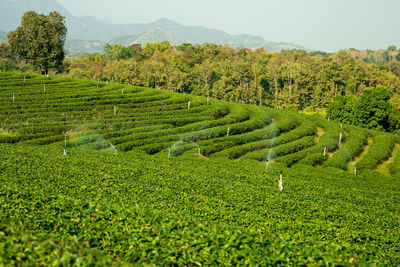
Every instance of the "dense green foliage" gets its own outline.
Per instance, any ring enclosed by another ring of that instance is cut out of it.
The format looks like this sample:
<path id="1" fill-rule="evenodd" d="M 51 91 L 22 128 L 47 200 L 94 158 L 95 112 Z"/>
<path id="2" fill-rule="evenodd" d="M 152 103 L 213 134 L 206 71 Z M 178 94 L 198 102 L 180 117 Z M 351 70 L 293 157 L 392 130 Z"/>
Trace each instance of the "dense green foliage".
<path id="1" fill-rule="evenodd" d="M 65 23 L 65 18 L 61 16 L 58 12 L 51 12 L 49 15 L 39 14 L 33 11 L 29 11 L 22 16 L 21 24 L 16 30 L 9 33 L 8 38 L 11 53 L 25 60 L 30 64 L 39 69 L 46 75 L 50 69 L 60 69 L 64 58 L 64 46 L 67 30 Z"/>
<path id="2" fill-rule="evenodd" d="M 399 113 L 392 105 L 389 101 L 390 97 L 388 90 L 385 87 L 379 86 L 376 88 L 367 88 L 357 100 L 352 97 L 338 96 L 330 103 L 327 109 L 327 117 L 335 120 L 368 128 L 388 131 L 392 131 L 398 128 L 398 124 L 400 119 Z"/>
<path id="3" fill-rule="evenodd" d="M 134 85 L 151 87 L 212 97 L 235 102 L 263 105 L 280 108 L 291 107 L 299 110 L 316 111 L 326 108 L 336 95 L 342 95 L 358 97 L 366 88 L 381 85 L 387 87 L 391 96 L 397 95 L 400 87 L 400 79 L 394 70 L 381 69 L 374 64 L 368 64 L 352 56 L 352 51 L 340 51 L 334 54 L 324 56 L 317 53 L 310 53 L 303 51 L 283 51 L 279 53 L 268 53 L 262 50 L 238 49 L 212 44 L 193 45 L 187 44 L 172 46 L 165 42 L 148 44 L 142 48 L 138 45 L 127 47 L 116 44 L 104 46 L 104 54 L 93 54 L 80 59 L 76 59 L 71 62 L 70 73 L 71 77 L 107 80 Z"/>
<path id="4" fill-rule="evenodd" d="M 338 123 L 315 116 L 310 117 L 287 111 L 233 103 L 153 89 L 77 79 L 28 75 L 0 72 L 0 265 L 119 265 L 294 265 L 399 265 L 400 244 L 400 183 L 398 179 L 399 154 L 388 167 L 394 177 L 381 174 L 374 169 L 389 157 L 398 138 L 391 134 L 363 129 L 345 124 L 342 130 Z M 364 151 L 369 137 L 373 140 L 368 153 L 356 162 L 361 166 L 356 176 L 344 167 Z M 278 192 L 279 171 L 283 171 L 284 191 Z M 67 137 L 66 156 L 63 155 L 65 132 Z M 266 159 L 269 163 L 268 173 L 264 170 Z M 338 140 L 340 132 L 344 135 L 339 145 Z"/>

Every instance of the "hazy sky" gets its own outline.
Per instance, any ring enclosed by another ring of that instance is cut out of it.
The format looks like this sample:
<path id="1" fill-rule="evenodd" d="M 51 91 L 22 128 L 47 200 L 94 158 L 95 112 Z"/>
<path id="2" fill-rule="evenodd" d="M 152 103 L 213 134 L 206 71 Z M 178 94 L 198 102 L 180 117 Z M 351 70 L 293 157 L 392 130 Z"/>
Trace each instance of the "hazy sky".
<path id="1" fill-rule="evenodd" d="M 73 15 L 82 16 L 87 15 L 110 20 L 116 23 L 148 23 L 164 17 L 185 25 L 193 25 L 219 29 L 232 34 L 244 33 L 262 36 L 266 41 L 284 41 L 299 44 L 311 49 L 330 51 L 335 51 L 342 48 L 372 49 L 385 48 L 390 45 L 400 46 L 400 0 L 231 0 L 227 1 L 217 0 L 95 0 L 59 0 Z"/>

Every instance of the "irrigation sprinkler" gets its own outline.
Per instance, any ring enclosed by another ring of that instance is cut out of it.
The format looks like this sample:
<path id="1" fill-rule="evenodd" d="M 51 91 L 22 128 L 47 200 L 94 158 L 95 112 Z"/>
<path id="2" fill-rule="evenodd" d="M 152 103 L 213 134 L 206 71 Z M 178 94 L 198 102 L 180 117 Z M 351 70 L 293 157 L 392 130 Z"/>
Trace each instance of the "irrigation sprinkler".
<path id="1" fill-rule="evenodd" d="M 341 145 L 342 137 L 342 132 L 340 132 L 339 139 L 339 147 Z"/>
<path id="2" fill-rule="evenodd" d="M 190 109 L 190 104 L 191 104 L 189 100 L 188 105 L 188 109 Z"/>
<path id="3" fill-rule="evenodd" d="M 267 173 L 268 171 L 269 165 L 269 161 L 268 160 L 264 163 L 266 163 L 265 170 Z"/>
<path id="4" fill-rule="evenodd" d="M 227 137 L 229 137 L 230 131 L 230 127 L 228 127 L 227 132 Z"/>
<path id="5" fill-rule="evenodd" d="M 279 191 L 283 191 L 283 178 L 282 171 L 280 171 L 280 179 L 278 185 Z"/>

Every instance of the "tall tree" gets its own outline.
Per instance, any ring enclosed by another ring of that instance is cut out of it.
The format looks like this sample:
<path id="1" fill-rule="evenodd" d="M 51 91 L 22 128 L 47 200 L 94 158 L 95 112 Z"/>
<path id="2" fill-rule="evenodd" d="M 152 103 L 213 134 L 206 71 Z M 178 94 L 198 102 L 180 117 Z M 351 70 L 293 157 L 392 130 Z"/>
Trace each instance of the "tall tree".
<path id="1" fill-rule="evenodd" d="M 26 60 L 29 63 L 42 71 L 42 73 L 47 74 L 50 69 L 60 69 L 64 58 L 64 53 L 63 48 L 67 31 L 65 24 L 65 18 L 55 11 L 50 13 L 49 15 L 39 14 L 33 11 L 29 11 L 24 14 L 21 21 L 21 25 L 14 31 L 10 32 L 8 36 L 11 52 L 15 55 Z"/>
<path id="2" fill-rule="evenodd" d="M 356 122 L 359 126 L 363 126 L 369 128 L 375 128 L 379 130 L 392 131 L 396 127 L 396 123 L 395 112 L 393 107 L 390 103 L 390 96 L 387 87 L 379 86 L 375 88 L 368 88 L 364 90 L 356 104 L 355 111 L 355 118 Z"/>
<path id="3" fill-rule="evenodd" d="M 279 82 L 280 74 L 280 70 L 281 66 L 284 62 L 284 57 L 280 54 L 274 54 L 268 63 L 268 68 L 271 75 L 273 79 L 275 92 L 275 103 L 277 108 L 278 103 L 278 99 L 279 85 L 278 80 Z"/>

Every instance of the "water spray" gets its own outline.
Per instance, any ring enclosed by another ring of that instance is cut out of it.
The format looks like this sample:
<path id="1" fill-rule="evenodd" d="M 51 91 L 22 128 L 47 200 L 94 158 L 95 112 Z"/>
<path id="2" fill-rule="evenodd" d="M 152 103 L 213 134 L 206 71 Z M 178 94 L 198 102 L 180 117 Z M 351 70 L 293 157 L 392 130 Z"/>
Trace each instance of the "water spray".
<path id="1" fill-rule="evenodd" d="M 267 173 L 268 171 L 269 165 L 269 161 L 268 160 L 264 163 L 266 163 L 265 170 Z"/>
<path id="2" fill-rule="evenodd" d="M 188 103 L 188 109 L 190 109 L 190 100 Z"/>
<path id="3" fill-rule="evenodd" d="M 278 187 L 279 191 L 283 191 L 283 178 L 282 171 L 280 171 L 280 179 L 278 185 Z"/>
<path id="4" fill-rule="evenodd" d="M 117 155 L 117 148 L 113 145 L 110 143 L 110 147 L 114 150 L 114 154 Z"/>
<path id="5" fill-rule="evenodd" d="M 229 137 L 230 131 L 230 127 L 228 127 L 227 132 L 227 137 Z"/>
<path id="6" fill-rule="evenodd" d="M 64 150 L 63 155 L 66 156 L 66 147 L 67 139 L 67 135 L 65 132 L 65 139 Z"/>

